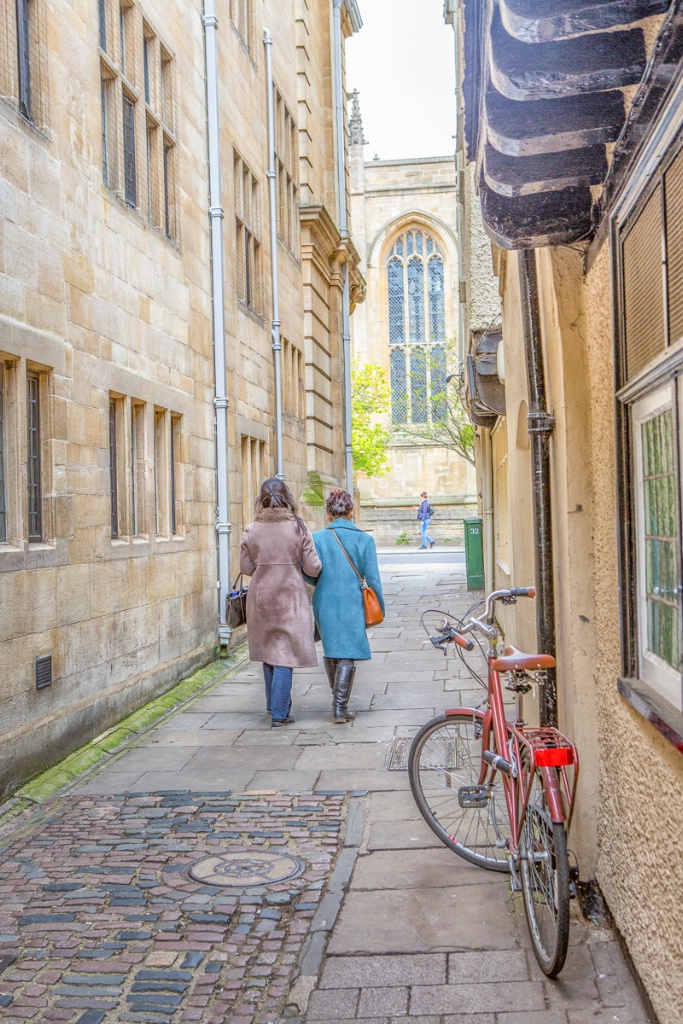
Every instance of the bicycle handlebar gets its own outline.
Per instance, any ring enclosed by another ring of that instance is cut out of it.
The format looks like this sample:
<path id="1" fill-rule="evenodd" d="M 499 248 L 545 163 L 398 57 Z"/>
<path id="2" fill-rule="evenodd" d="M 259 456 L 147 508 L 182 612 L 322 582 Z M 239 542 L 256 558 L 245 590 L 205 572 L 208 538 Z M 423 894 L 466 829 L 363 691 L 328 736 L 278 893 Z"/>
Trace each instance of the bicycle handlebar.
<path id="1" fill-rule="evenodd" d="M 469 620 L 466 624 L 461 626 L 461 633 L 467 633 L 477 629 L 490 638 L 496 633 L 492 618 L 492 607 L 496 601 L 500 600 L 508 604 L 515 603 L 518 597 L 536 597 L 536 587 L 523 587 L 491 592 L 487 597 L 484 611 L 481 616 Z"/>
<path id="2" fill-rule="evenodd" d="M 440 632 L 437 636 L 430 636 L 430 640 L 435 647 L 445 650 L 444 644 L 451 641 L 468 651 L 473 650 L 475 645 L 473 641 L 467 639 L 451 627 L 446 620 Z"/>

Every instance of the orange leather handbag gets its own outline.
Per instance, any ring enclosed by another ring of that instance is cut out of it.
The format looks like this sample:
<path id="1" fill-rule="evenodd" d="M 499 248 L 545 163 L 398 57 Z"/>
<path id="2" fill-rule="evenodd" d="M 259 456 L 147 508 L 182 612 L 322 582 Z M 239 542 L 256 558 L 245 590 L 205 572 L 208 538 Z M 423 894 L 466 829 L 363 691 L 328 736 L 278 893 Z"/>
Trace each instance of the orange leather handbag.
<path id="1" fill-rule="evenodd" d="M 353 570 L 359 578 L 364 608 L 365 622 L 366 628 L 381 623 L 384 619 L 379 600 L 376 593 L 373 588 L 368 585 L 363 577 L 361 577 L 338 536 L 333 529 L 332 532 L 343 551 Z"/>

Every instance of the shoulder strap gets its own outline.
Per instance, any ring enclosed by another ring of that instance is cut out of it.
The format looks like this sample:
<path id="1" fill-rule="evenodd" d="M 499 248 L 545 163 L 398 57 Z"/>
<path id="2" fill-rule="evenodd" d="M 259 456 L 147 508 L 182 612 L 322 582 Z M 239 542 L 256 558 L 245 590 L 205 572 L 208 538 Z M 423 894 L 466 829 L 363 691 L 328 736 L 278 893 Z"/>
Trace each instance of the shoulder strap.
<path id="1" fill-rule="evenodd" d="M 337 534 L 335 530 L 329 530 L 334 536 L 345 555 L 349 563 L 361 582 L 361 585 L 363 585 L 364 581 L 360 575 L 354 564 Z"/>

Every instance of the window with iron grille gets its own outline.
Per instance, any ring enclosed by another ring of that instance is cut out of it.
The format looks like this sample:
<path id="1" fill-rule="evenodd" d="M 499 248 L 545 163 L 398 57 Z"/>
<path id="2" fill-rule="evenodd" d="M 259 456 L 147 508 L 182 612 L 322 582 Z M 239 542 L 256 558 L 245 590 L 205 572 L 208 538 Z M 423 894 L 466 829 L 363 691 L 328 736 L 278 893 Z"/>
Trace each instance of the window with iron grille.
<path id="1" fill-rule="evenodd" d="M 40 375 L 30 371 L 27 375 L 27 475 L 28 497 L 28 541 L 43 541 L 42 512 L 41 448 Z"/>
<path id="2" fill-rule="evenodd" d="M 260 199 L 259 183 L 241 156 L 235 150 L 234 155 L 234 177 L 236 224 L 237 280 L 237 290 L 238 300 L 254 312 L 261 315 L 263 307 L 263 296 Z"/>
<path id="3" fill-rule="evenodd" d="M 101 86 L 102 149 L 103 182 L 127 205 L 138 210 L 148 223 L 172 241 L 179 241 L 179 225 L 176 170 L 175 62 L 136 4 L 114 0 L 98 0 Z"/>
<path id="4" fill-rule="evenodd" d="M 48 131 L 48 57 L 47 34 L 47 0 L 0 0 L 0 96 L 10 103 L 24 119 L 43 132 Z"/>
<path id="5" fill-rule="evenodd" d="M 447 369 L 444 288 L 444 261 L 442 252 L 434 238 L 421 228 L 416 227 L 403 232 L 394 242 L 387 259 L 388 317 L 390 380 L 392 395 L 392 423 L 397 424 L 424 424 L 443 417 L 447 411 L 445 395 Z"/>
<path id="6" fill-rule="evenodd" d="M 7 536 L 6 503 L 5 484 L 5 373 L 4 364 L 0 361 L 0 542 L 7 542 Z"/>
<path id="7" fill-rule="evenodd" d="M 621 496 L 622 614 L 631 628 L 624 630 L 624 677 L 641 681 L 677 712 L 683 712 L 682 609 L 683 577 L 680 520 L 683 497 L 680 426 L 683 407 L 683 138 L 665 157 L 626 220 L 620 226 L 616 234 L 619 289 L 619 333 L 617 349 L 619 446 L 622 481 Z"/>
<path id="8" fill-rule="evenodd" d="M 231 20 L 241 40 L 253 60 L 255 56 L 254 47 L 253 12 L 253 0 L 230 0 L 230 14 Z"/>
<path id="9" fill-rule="evenodd" d="M 277 87 L 274 87 L 275 157 L 277 200 L 277 232 L 280 239 L 294 255 L 298 255 L 299 234 L 298 186 L 296 170 L 298 166 L 298 133 L 295 122 Z"/>

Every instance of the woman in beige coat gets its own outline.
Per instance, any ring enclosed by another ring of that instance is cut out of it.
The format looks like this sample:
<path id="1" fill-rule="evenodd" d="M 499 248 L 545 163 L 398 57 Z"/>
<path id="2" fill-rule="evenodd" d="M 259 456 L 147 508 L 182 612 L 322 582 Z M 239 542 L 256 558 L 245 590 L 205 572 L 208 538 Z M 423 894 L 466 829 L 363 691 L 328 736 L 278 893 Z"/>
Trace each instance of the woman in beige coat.
<path id="1" fill-rule="evenodd" d="M 256 504 L 256 520 L 244 530 L 241 546 L 240 567 L 243 573 L 252 577 L 247 596 L 248 635 L 250 659 L 263 662 L 267 708 L 271 715 L 271 728 L 295 722 L 290 713 L 293 668 L 317 666 L 310 605 L 302 573 L 317 578 L 322 567 L 308 527 L 298 515 L 296 503 L 285 483 L 278 479 L 269 479 L 263 482 Z"/>

